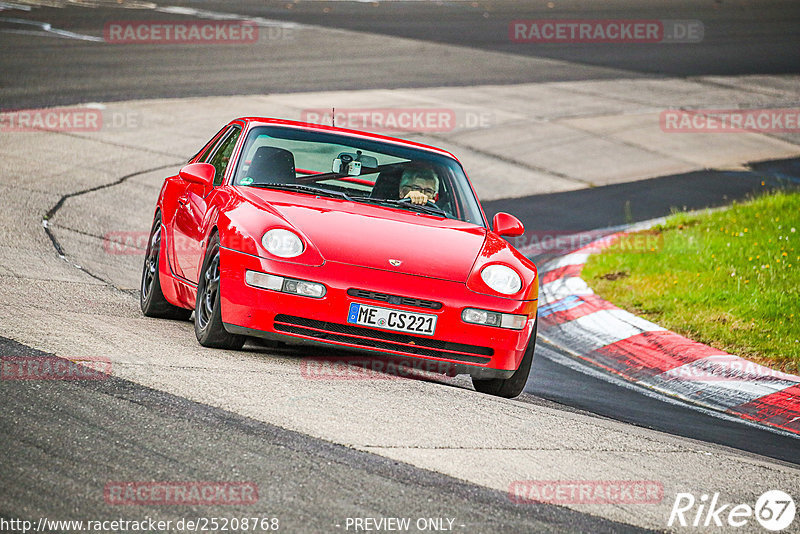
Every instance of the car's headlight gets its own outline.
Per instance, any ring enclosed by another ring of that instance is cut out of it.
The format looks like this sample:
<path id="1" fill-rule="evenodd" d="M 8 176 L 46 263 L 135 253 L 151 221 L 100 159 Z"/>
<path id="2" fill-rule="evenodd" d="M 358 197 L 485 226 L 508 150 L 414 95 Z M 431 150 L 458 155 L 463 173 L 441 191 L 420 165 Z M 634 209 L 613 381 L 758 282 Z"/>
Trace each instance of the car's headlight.
<path id="1" fill-rule="evenodd" d="M 327 291 L 326 287 L 322 284 L 314 282 L 284 277 L 256 271 L 247 270 L 245 274 L 245 281 L 250 286 L 302 296 L 317 298 L 323 298 Z"/>
<path id="2" fill-rule="evenodd" d="M 499 327 L 517 330 L 523 329 L 527 321 L 527 316 L 523 315 L 518 315 L 471 308 L 467 308 L 462 311 L 462 320 L 468 323 Z"/>
<path id="3" fill-rule="evenodd" d="M 262 239 L 262 244 L 267 251 L 276 256 L 284 258 L 291 258 L 300 255 L 304 249 L 303 241 L 294 233 L 285 229 L 272 229 L 265 233 Z"/>
<path id="4" fill-rule="evenodd" d="M 511 268 L 503 265 L 496 264 L 485 267 L 481 272 L 481 279 L 492 289 L 500 293 L 510 295 L 518 292 L 522 286 L 522 281 L 519 275 Z"/>

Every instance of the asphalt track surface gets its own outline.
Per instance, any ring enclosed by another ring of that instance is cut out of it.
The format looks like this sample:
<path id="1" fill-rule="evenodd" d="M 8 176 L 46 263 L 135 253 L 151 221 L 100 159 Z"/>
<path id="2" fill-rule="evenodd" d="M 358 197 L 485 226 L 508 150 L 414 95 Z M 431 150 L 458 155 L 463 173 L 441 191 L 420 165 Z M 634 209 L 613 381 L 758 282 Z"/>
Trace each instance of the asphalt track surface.
<path id="1" fill-rule="evenodd" d="M 524 391 L 532 395 L 610 418 L 696 440 L 713 443 L 795 464 L 799 464 L 797 439 L 776 434 L 767 430 L 745 425 L 733 418 L 722 418 L 708 412 L 704 413 L 679 401 L 667 402 L 658 395 L 649 395 L 635 387 L 626 387 L 623 381 L 611 382 L 602 373 L 587 373 L 585 368 L 580 367 L 574 369 L 565 364 L 571 359 L 558 348 L 545 343 L 540 338 L 537 348 L 532 377 Z"/>
<path id="2" fill-rule="evenodd" d="M 800 68 L 800 58 L 796 52 L 800 46 L 800 5 L 790 0 L 754 2 L 663 0 L 591 2 L 570 0 L 554 2 L 524 2 L 512 0 L 485 0 L 481 1 L 403 2 L 383 2 L 365 6 L 358 2 L 301 2 L 288 9 L 285 2 L 248 2 L 237 8 L 250 14 L 323 26 L 356 30 L 523 55 L 563 60 L 585 66 L 586 70 L 575 69 L 569 76 L 590 77 L 599 75 L 587 67 L 601 67 L 629 71 L 631 77 L 640 75 L 675 76 L 796 73 Z M 703 25 L 704 33 L 700 43 L 664 43 L 650 46 L 615 44 L 609 46 L 585 43 L 520 43 L 509 40 L 509 22 L 516 20 L 543 20 L 547 19 L 573 20 L 595 19 L 618 20 L 697 20 Z M 554 81 L 568 75 L 550 71 L 531 72 L 532 81 Z M 226 2 L 205 2 L 206 8 L 225 11 Z"/>
<path id="3" fill-rule="evenodd" d="M 191 506 L 116 506 L 104 501 L 103 489 L 107 481 L 139 480 L 145 472 L 164 480 L 227 480 L 238 476 L 258 485 L 258 504 L 233 506 L 216 505 L 202 509 L 205 517 L 279 517 L 282 532 L 319 532 L 344 530 L 346 517 L 416 517 L 458 518 L 454 529 L 478 532 L 640 532 L 644 530 L 545 504 L 514 504 L 508 495 L 378 456 L 331 443 L 194 402 L 113 377 L 100 381 L 25 381 L 3 384 L 0 417 L 3 447 L 0 451 L 3 485 L 0 495 L 0 518 L 28 517 L 102 519 L 110 517 L 140 521 L 144 516 L 173 521 L 198 515 Z M 0 337 L 0 351 L 7 356 L 43 356 L 47 354 Z"/>
<path id="4" fill-rule="evenodd" d="M 605 228 L 643 221 L 670 214 L 674 210 L 689 211 L 728 205 L 733 201 L 739 201 L 774 188 L 795 188 L 800 186 L 800 160 L 790 159 L 754 164 L 748 171 L 699 171 L 622 184 L 617 184 L 574 191 L 484 202 L 483 206 L 489 218 L 499 211 L 511 212 L 520 218 L 527 227 L 543 230 L 582 231 Z"/>
<path id="5" fill-rule="evenodd" d="M 343 69 L 336 61 L 326 61 L 325 50 L 299 53 L 300 47 L 276 48 L 272 58 L 247 57 L 247 70 L 241 69 L 242 49 L 170 47 L 113 48 L 75 41 L 27 39 L 24 34 L 0 33 L 0 42 L 19 53 L 0 55 L 1 108 L 39 107 L 93 101 L 303 91 L 324 88 L 413 87 L 637 77 L 800 72 L 800 3 L 790 1 L 740 5 L 712 1 L 698 8 L 673 2 L 615 2 L 591 11 L 560 2 L 558 8 L 512 6 L 511 2 L 391 2 L 379 4 L 302 2 L 287 11 L 285 2 L 240 2 L 235 9 L 241 14 L 447 43 L 526 56 L 570 60 L 570 66 L 543 63 L 539 69 L 521 72 L 504 65 L 449 68 L 422 77 L 403 69 L 392 77 L 374 75 L 376 61 L 392 62 L 391 51 L 363 51 L 368 60 Z M 252 473 L 263 481 L 273 480 L 282 491 L 266 492 L 264 513 L 281 514 L 287 522 L 322 529 L 345 516 L 459 516 L 481 531 L 629 531 L 636 529 L 556 507 L 516 507 L 502 494 L 384 458 L 338 446 L 117 379 L 94 384 L 21 382 L 2 389 L 2 516 L 10 517 L 82 509 L 87 518 L 104 505 L 93 491 L 98 480 L 135 478 L 132 472 L 157 472 L 162 479 L 221 479 L 231 472 Z M 673 208 L 699 208 L 744 198 L 766 186 L 785 186 L 800 177 L 796 160 L 754 167 L 751 172 L 700 172 L 633 183 L 486 203 L 487 214 L 502 210 L 518 214 L 529 228 L 564 229 L 564 213 L 577 232 L 666 215 Z M 797 440 L 704 414 L 685 406 L 661 401 L 558 364 L 558 348 L 541 345 L 524 401 L 558 403 L 566 410 L 577 409 L 682 436 L 715 443 L 799 464 Z M 692 45 L 577 47 L 518 45 L 507 41 L 507 24 L 511 19 L 542 18 L 698 19 L 705 27 L 705 41 Z M 130 11 L 44 8 L 12 16 L 50 22 L 57 27 L 97 34 L 104 21 L 136 16 L 174 20 L 180 16 Z M 2 354 L 36 354 L 35 350 L 0 338 Z M 230 2 L 172 2 L 230 12 Z M 75 479 L 68 477 L 59 462 L 74 462 Z M 119 443 L 131 445 L 125 459 L 117 456 Z M 286 69 L 285 62 L 297 61 L 295 69 Z M 0 29 L 20 27 L 2 23 Z"/>
<path id="6" fill-rule="evenodd" d="M 727 74 L 775 74 L 800 72 L 800 4 L 792 0 L 770 0 L 755 2 L 664 0 L 619 0 L 600 4 L 576 0 L 558 1 L 552 9 L 544 2 L 515 2 L 508 0 L 425 2 L 299 2 L 246 0 L 238 2 L 156 2 L 161 6 L 178 6 L 332 28 L 341 28 L 414 39 L 409 50 L 395 44 L 369 49 L 349 47 L 348 37 L 324 39 L 267 38 L 266 46 L 165 46 L 141 44 L 123 46 L 64 39 L 30 40 L 24 33 L 37 28 L 7 19 L 20 19 L 50 23 L 55 28 L 102 38 L 105 23 L 123 20 L 179 20 L 193 17 L 138 9 L 78 9 L 36 8 L 29 12 L 0 12 L 0 42 L 16 53 L 0 55 L 0 78 L 3 109 L 136 99 L 370 88 L 457 86 L 533 82 Z M 701 42 L 665 44 L 522 44 L 509 41 L 508 26 L 513 19 L 592 19 L 699 20 L 705 27 Z M 469 49 L 504 52 L 533 62 L 514 61 L 500 56 L 471 65 L 435 60 L 417 43 L 442 42 Z"/>

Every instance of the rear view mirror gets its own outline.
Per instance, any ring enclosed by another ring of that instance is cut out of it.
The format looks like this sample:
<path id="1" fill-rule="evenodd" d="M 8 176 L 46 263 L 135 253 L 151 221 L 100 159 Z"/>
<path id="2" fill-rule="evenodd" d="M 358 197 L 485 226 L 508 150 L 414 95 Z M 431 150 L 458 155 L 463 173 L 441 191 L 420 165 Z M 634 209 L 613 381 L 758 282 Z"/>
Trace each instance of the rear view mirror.
<path id="1" fill-rule="evenodd" d="M 185 166 L 179 170 L 179 177 L 186 181 L 206 186 L 212 185 L 216 171 L 213 165 L 206 163 L 194 163 Z"/>
<path id="2" fill-rule="evenodd" d="M 494 216 L 492 226 L 494 232 L 501 236 L 516 237 L 524 234 L 524 225 L 514 216 L 504 212 L 499 212 Z"/>
<path id="3" fill-rule="evenodd" d="M 332 172 L 346 174 L 352 176 L 357 176 L 361 174 L 362 168 L 378 168 L 378 162 L 375 157 L 362 154 L 360 150 L 356 154 L 348 153 L 340 153 L 338 157 L 333 161 Z"/>

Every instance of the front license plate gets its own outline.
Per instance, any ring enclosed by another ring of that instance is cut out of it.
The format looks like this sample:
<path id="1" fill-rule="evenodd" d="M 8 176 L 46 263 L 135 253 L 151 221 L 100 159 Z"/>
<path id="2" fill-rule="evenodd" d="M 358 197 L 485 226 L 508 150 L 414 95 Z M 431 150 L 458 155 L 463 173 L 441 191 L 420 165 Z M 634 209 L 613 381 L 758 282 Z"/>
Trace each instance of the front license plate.
<path id="1" fill-rule="evenodd" d="M 349 310 L 347 322 L 353 324 L 399 331 L 416 334 L 433 335 L 435 330 L 437 316 L 384 308 L 356 303 L 351 303 Z"/>

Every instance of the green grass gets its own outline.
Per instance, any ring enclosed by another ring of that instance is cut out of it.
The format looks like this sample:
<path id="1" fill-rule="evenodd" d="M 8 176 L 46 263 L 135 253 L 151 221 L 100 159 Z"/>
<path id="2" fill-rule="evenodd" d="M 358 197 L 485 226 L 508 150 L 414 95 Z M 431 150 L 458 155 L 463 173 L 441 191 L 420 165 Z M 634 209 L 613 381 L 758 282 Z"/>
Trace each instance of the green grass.
<path id="1" fill-rule="evenodd" d="M 784 371 L 797 373 L 800 358 L 800 192 L 774 192 L 717 212 L 698 214 L 677 213 L 668 218 L 666 223 L 632 238 L 659 244 L 644 252 L 630 252 L 621 247 L 613 247 L 604 253 L 591 256 L 582 275 L 599 295 L 623 308 L 692 339 Z"/>

